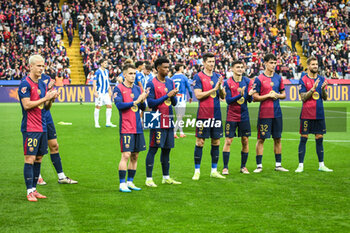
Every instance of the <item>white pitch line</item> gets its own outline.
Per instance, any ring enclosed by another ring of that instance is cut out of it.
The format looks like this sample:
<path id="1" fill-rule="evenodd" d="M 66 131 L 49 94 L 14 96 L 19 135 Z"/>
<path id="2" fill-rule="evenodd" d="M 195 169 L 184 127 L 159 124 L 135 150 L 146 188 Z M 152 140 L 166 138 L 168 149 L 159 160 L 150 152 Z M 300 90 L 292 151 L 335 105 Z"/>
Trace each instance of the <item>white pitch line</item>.
<path id="1" fill-rule="evenodd" d="M 350 140 L 329 140 L 325 139 L 322 141 L 329 142 L 350 142 Z M 291 141 L 298 141 L 301 139 L 294 139 L 282 138 L 282 140 Z M 196 135 L 193 133 L 184 133 L 187 135 Z M 256 140 L 256 138 L 254 137 L 250 137 L 250 141 L 251 139 Z"/>

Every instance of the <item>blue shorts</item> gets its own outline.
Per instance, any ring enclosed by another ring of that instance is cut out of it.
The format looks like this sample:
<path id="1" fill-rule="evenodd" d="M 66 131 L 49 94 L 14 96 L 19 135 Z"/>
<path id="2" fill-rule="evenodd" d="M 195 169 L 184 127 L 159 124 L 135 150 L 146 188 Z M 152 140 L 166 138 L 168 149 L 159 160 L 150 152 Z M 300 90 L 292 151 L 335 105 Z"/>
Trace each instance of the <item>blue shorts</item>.
<path id="1" fill-rule="evenodd" d="M 219 127 L 215 127 L 215 124 L 211 125 L 208 127 L 204 127 L 204 125 L 201 126 L 203 127 L 196 127 L 196 137 L 199 138 L 209 138 L 218 139 L 223 137 L 223 132 L 222 121 L 217 119 L 216 118 L 215 122 L 220 122 L 220 126 Z M 203 122 L 207 120 L 203 120 L 197 119 L 197 123 L 199 121 Z M 214 127 L 211 127 L 212 126 Z"/>
<path id="2" fill-rule="evenodd" d="M 174 148 L 174 130 L 173 128 L 169 128 L 167 129 L 150 129 L 150 147 L 170 148 Z"/>
<path id="3" fill-rule="evenodd" d="M 48 153 L 48 146 L 47 133 L 45 132 L 22 132 L 23 138 L 24 155 L 42 156 Z"/>
<path id="4" fill-rule="evenodd" d="M 300 119 L 300 134 L 326 134 L 326 127 L 325 120 L 323 119 L 316 120 L 310 119 Z"/>
<path id="5" fill-rule="evenodd" d="M 272 138 L 281 138 L 281 136 L 283 128 L 283 122 L 282 118 L 258 118 L 257 132 L 258 130 L 257 137 L 259 139 L 263 139 L 270 138 L 272 134 Z"/>
<path id="6" fill-rule="evenodd" d="M 248 121 L 242 121 L 240 122 L 226 122 L 225 127 L 225 137 L 227 137 L 232 138 L 237 136 L 236 132 L 236 128 L 238 131 L 238 137 L 246 136 L 247 137 L 251 136 L 251 131 L 250 122 Z"/>
<path id="7" fill-rule="evenodd" d="M 138 152 L 146 150 L 146 146 L 144 136 L 143 134 L 120 134 L 120 142 L 121 152 Z"/>
<path id="8" fill-rule="evenodd" d="M 54 123 L 49 123 L 51 124 L 47 124 L 47 136 L 48 140 L 56 139 L 57 137 L 56 131 Z"/>

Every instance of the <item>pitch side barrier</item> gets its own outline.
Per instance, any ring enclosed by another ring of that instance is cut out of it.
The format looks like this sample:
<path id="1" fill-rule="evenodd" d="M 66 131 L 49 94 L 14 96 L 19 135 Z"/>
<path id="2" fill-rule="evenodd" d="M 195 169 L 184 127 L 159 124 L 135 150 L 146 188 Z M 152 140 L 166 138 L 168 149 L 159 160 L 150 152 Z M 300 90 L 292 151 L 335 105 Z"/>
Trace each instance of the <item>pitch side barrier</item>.
<path id="1" fill-rule="evenodd" d="M 74 103 L 75 102 L 94 102 L 93 87 L 90 85 L 69 85 L 71 86 L 55 87 L 61 95 L 57 98 L 56 102 Z M 328 101 L 349 101 L 350 91 L 350 84 L 342 84 L 340 85 L 328 85 Z M 18 102 L 18 96 L 17 92 L 18 90 L 18 86 L 0 86 L 0 103 L 5 103 Z M 286 93 L 286 99 L 282 101 L 301 101 L 300 97 L 298 93 L 298 85 L 290 85 L 285 85 Z M 194 101 L 198 101 L 197 100 L 194 96 Z M 111 87 L 114 88 L 114 86 Z"/>

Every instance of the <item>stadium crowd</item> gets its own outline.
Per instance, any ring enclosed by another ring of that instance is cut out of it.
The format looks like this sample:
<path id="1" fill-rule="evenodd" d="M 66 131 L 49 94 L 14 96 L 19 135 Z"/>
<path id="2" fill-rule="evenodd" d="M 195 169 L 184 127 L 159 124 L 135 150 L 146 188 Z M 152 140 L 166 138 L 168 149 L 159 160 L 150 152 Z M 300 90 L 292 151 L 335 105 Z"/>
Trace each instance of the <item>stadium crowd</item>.
<path id="1" fill-rule="evenodd" d="M 252 1 L 180 1 L 133 1 L 129 0 L 115 1 L 75 1 L 71 3 L 70 12 L 76 12 L 73 21 L 78 23 L 81 42 L 81 53 L 83 57 L 84 67 L 86 76 L 98 68 L 99 61 L 102 56 L 109 56 L 111 63 L 110 72 L 112 81 L 121 72 L 119 68 L 126 58 L 131 57 L 134 61 L 141 60 L 153 61 L 159 56 L 167 56 L 175 64 L 179 62 L 185 63 L 189 67 L 185 70 L 186 76 L 191 77 L 200 70 L 203 63 L 201 55 L 206 52 L 214 52 L 217 59 L 217 71 L 227 78 L 231 75 L 230 64 L 236 59 L 243 59 L 247 65 L 247 76 L 254 77 L 263 70 L 262 58 L 265 53 L 270 52 L 274 53 L 278 58 L 277 72 L 288 78 L 294 77 L 296 72 L 301 71 L 299 55 L 292 53 L 287 43 L 285 27 L 277 21 L 275 13 L 275 3 L 260 0 Z"/>
<path id="2" fill-rule="evenodd" d="M 348 1 L 347 5 L 344 0 L 336 1 L 329 0 L 325 1 L 308 0 L 300 1 L 293 0 L 291 1 L 284 1 L 283 6 L 283 13 L 289 20 L 289 27 L 292 33 L 291 37 L 293 50 L 295 51 L 295 42 L 299 41 L 302 45 L 304 55 L 308 57 L 312 55 L 316 56 L 325 77 L 338 79 L 343 78 L 350 79 L 350 39 L 349 35 L 350 29 L 350 5 Z"/>
<path id="3" fill-rule="evenodd" d="M 16 1 L 13 0 L 9 1 L 1 1 L 0 20 L 0 80 L 19 80 L 28 75 L 29 68 L 26 64 L 31 54 L 41 54 L 46 60 L 46 73 L 53 78 L 63 79 L 63 83 L 69 84 L 70 78 L 69 59 L 67 56 L 66 49 L 62 41 L 63 33 L 63 29 L 61 25 L 62 17 L 57 1 L 30 1 L 22 0 Z"/>
<path id="4" fill-rule="evenodd" d="M 349 20 L 350 4 L 343 1 L 334 1 L 296 0 L 288 1 L 282 0 L 282 12 L 277 18 L 275 1 L 256 0 L 252 1 L 238 0 L 200 0 L 194 1 L 166 0 L 99 0 L 68 0 L 59 11 L 58 0 L 36 1 L 11 1 L 1 2 L 0 21 L 0 79 L 22 79 L 28 72 L 25 62 L 32 53 L 41 53 L 47 60 L 47 73 L 52 77 L 70 81 L 69 59 L 62 41 L 63 31 L 61 24 L 65 25 L 70 47 L 76 28 L 79 34 L 85 75 L 89 81 L 94 75 L 94 71 L 98 69 L 101 57 L 107 56 L 110 60 L 110 78 L 113 83 L 121 72 L 121 66 L 128 57 L 135 61 L 144 60 L 152 62 L 159 56 L 167 56 L 174 65 L 180 62 L 186 64 L 185 75 L 192 78 L 202 67 L 201 55 L 207 52 L 215 53 L 217 62 L 216 71 L 227 78 L 232 76 L 229 65 L 236 59 L 244 60 L 246 65 L 246 75 L 252 79 L 263 71 L 263 55 L 272 51 L 278 58 L 276 72 L 288 79 L 297 78 L 303 69 L 295 45 L 297 41 L 301 42 L 305 56 L 315 55 L 319 60 L 320 67 L 327 78 L 350 78 L 350 53 Z M 291 30 L 292 49 L 287 44 L 286 27 Z"/>

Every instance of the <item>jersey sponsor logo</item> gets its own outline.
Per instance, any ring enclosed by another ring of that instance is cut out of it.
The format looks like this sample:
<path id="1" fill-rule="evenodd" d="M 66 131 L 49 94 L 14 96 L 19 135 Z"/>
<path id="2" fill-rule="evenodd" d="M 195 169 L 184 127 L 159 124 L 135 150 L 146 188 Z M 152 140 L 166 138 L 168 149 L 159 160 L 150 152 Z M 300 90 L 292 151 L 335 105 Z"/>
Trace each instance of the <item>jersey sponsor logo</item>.
<path id="1" fill-rule="evenodd" d="M 27 92 L 27 87 L 22 87 L 21 89 L 21 93 L 24 94 Z"/>

